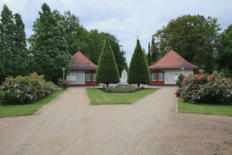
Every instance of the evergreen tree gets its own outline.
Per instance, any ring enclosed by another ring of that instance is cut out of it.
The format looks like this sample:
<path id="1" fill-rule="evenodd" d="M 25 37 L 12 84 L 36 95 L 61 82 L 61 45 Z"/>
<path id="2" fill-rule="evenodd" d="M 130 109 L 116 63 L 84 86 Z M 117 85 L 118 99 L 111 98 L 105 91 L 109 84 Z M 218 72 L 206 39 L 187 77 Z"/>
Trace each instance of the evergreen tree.
<path id="1" fill-rule="evenodd" d="M 225 73 L 226 76 L 231 76 L 232 74 L 232 42 L 232 25 L 231 25 L 226 29 L 225 29 L 223 33 L 222 33 L 220 37 L 220 41 L 218 53 L 218 58 L 217 58 L 219 70 L 220 70 Z"/>
<path id="2" fill-rule="evenodd" d="M 160 55 L 157 43 L 155 43 L 154 38 L 152 38 L 151 53 L 151 63 L 153 63 L 157 61 L 160 57 Z"/>
<path id="3" fill-rule="evenodd" d="M 64 38 L 64 31 L 62 25 L 60 25 L 54 14 L 55 13 L 52 13 L 49 7 L 45 2 L 42 6 L 42 12 L 39 12 L 39 16 L 33 26 L 34 34 L 30 37 L 31 50 L 34 56 L 35 68 L 36 71 L 40 74 L 44 74 L 46 79 L 55 82 L 57 82 L 58 78 L 62 77 L 62 70 L 63 66 L 68 72 L 70 66 L 71 56 L 68 50 L 67 42 Z"/>
<path id="4" fill-rule="evenodd" d="M 118 69 L 113 52 L 109 41 L 107 40 L 108 41 L 104 41 L 102 51 L 100 56 L 97 70 L 96 81 L 99 83 L 103 83 L 107 85 L 107 88 L 110 83 L 118 83 L 119 81 L 119 73 Z"/>
<path id="5" fill-rule="evenodd" d="M 149 41 L 148 48 L 148 65 L 151 65 L 151 52 L 150 43 Z"/>
<path id="6" fill-rule="evenodd" d="M 150 81 L 150 74 L 147 62 L 145 56 L 145 55 L 141 47 L 139 40 L 137 40 L 137 44 L 132 57 L 129 69 L 128 82 L 128 83 L 133 84 L 135 84 L 135 82 L 138 86 L 139 88 L 140 84 L 148 84 Z"/>
<path id="7" fill-rule="evenodd" d="M 109 40 L 111 46 L 115 57 L 115 58 L 118 68 L 120 76 L 122 71 L 124 68 L 127 68 L 126 60 L 124 56 L 125 52 L 120 49 L 120 46 L 118 42 L 119 42 L 116 38 L 116 37 L 111 34 L 107 33 L 100 33 L 103 37 L 104 38 L 107 40 Z"/>

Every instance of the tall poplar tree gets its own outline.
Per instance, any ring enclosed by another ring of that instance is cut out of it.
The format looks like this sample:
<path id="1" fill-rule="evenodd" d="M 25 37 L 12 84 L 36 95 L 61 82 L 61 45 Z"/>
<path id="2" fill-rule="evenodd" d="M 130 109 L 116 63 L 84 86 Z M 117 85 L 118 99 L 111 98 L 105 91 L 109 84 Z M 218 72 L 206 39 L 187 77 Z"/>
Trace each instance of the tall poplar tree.
<path id="1" fill-rule="evenodd" d="M 151 54 L 150 41 L 148 44 L 148 65 L 151 65 Z"/>
<path id="2" fill-rule="evenodd" d="M 129 69 L 128 79 L 128 83 L 131 84 L 137 84 L 139 88 L 140 84 L 148 84 L 150 80 L 150 73 L 148 68 L 148 64 L 146 60 L 146 57 L 144 53 L 140 44 L 139 40 L 137 38 L 137 44 L 132 57 Z"/>
<path id="3" fill-rule="evenodd" d="M 62 78 L 62 68 L 65 68 L 67 72 L 68 71 L 70 66 L 71 56 L 68 50 L 67 42 L 64 38 L 64 33 L 62 25 L 59 25 L 59 24 L 55 16 L 51 11 L 49 6 L 45 3 L 42 6 L 42 12 L 39 12 L 39 17 L 35 22 L 33 26 L 34 34 L 30 37 L 31 50 L 34 56 L 35 67 L 35 71 L 36 71 L 40 74 L 44 74 L 46 79 L 55 82 L 57 82 L 58 78 Z"/>
<path id="4" fill-rule="evenodd" d="M 0 45 L 0 51 L 1 67 L 1 71 L 0 69 L 1 75 L 1 81 L 5 79 L 5 77 L 9 76 L 14 74 L 13 67 L 14 69 L 14 65 L 12 59 L 14 59 L 14 37 L 14 33 L 15 27 L 13 15 L 11 10 L 5 5 L 4 4 L 1 14 L 1 27 L 0 31 L 1 35 Z"/>
<path id="5" fill-rule="evenodd" d="M 27 56 L 26 47 L 26 40 L 24 28 L 24 24 L 19 14 L 15 14 L 15 16 L 13 16 L 12 12 L 5 4 L 1 13 L 0 26 L 0 63 L 0 81 L 3 81 L 6 77 L 11 76 L 23 75 L 27 72 L 26 65 L 26 54 Z"/>
<path id="6" fill-rule="evenodd" d="M 16 13 L 14 16 L 15 20 L 15 24 L 16 24 L 14 37 L 15 43 L 15 52 L 16 50 L 14 57 L 17 58 L 17 64 L 15 64 L 15 68 L 17 72 L 17 75 L 26 75 L 24 74 L 28 73 L 28 60 L 29 56 L 28 55 L 28 51 L 26 47 L 26 41 L 25 26 L 22 20 L 21 15 Z"/>

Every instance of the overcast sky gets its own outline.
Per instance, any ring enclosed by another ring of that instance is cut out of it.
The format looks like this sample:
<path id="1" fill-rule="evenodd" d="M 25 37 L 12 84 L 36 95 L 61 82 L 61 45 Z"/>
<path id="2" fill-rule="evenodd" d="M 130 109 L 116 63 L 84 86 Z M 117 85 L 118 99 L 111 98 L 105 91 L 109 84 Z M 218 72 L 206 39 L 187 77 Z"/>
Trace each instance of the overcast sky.
<path id="1" fill-rule="evenodd" d="M 121 1 L 113 0 L 43 0 L 45 1 L 37 0 L 0 0 L 0 6 L 2 10 L 3 4 L 7 4 L 10 9 L 15 13 L 20 13 L 25 24 L 27 37 L 33 33 L 32 28 L 33 23 L 38 16 L 38 11 L 40 11 L 42 3 L 45 2 L 50 6 L 52 10 L 56 9 L 62 12 L 69 10 L 74 14 L 79 17 L 81 24 L 89 30 L 92 29 L 97 29 L 100 31 L 111 33 L 116 36 L 126 53 L 127 62 L 130 62 L 131 57 L 135 47 L 137 36 L 140 40 L 143 48 L 147 49 L 148 43 L 151 39 L 152 34 L 165 25 L 172 19 L 183 15 L 190 14 L 192 15 L 197 14 L 203 15 L 206 17 L 210 16 L 218 18 L 218 22 L 223 29 L 232 24 L 232 0 L 137 0 L 119 0 Z"/>

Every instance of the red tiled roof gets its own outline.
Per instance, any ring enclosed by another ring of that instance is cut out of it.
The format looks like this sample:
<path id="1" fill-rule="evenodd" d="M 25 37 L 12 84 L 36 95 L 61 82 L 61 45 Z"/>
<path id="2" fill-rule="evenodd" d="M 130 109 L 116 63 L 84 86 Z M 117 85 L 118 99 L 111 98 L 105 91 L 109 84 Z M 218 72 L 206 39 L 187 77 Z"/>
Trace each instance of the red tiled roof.
<path id="1" fill-rule="evenodd" d="M 96 64 L 95 64 L 90 60 L 82 53 L 79 51 L 77 52 L 72 56 L 71 69 L 95 69 L 97 68 Z"/>
<path id="2" fill-rule="evenodd" d="M 151 69 L 167 69 L 180 68 L 184 67 L 183 68 L 193 69 L 197 69 L 198 67 L 190 63 L 186 60 L 173 50 L 171 50 L 167 53 L 160 59 L 155 63 L 152 65 L 148 67 Z"/>

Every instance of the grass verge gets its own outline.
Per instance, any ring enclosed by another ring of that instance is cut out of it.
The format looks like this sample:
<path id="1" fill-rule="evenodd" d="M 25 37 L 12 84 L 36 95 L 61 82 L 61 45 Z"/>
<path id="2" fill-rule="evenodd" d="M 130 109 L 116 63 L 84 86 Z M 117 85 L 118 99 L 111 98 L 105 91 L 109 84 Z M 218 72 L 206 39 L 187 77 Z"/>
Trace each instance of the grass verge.
<path id="1" fill-rule="evenodd" d="M 142 98 L 158 90 L 158 88 L 144 89 L 136 92 L 130 93 L 107 93 L 96 88 L 87 88 L 88 98 L 89 96 L 90 102 L 90 103 L 94 105 L 105 104 L 130 104 L 141 98 Z"/>
<path id="2" fill-rule="evenodd" d="M 184 102 L 180 99 L 178 99 L 178 112 L 185 113 L 189 113 L 206 114 L 221 115 L 228 116 L 232 116 L 232 105 L 223 105 L 207 104 L 193 104 L 185 102 Z"/>
<path id="3" fill-rule="evenodd" d="M 52 100 L 57 96 L 61 94 L 64 90 L 58 90 L 49 95 L 44 98 L 41 99 L 30 104 L 18 105 L 0 105 L 0 117 L 18 116 L 27 115 L 31 115 L 33 114 L 44 105 L 48 103 Z"/>

